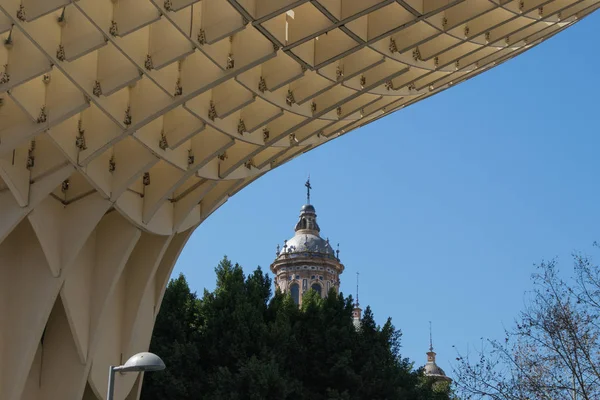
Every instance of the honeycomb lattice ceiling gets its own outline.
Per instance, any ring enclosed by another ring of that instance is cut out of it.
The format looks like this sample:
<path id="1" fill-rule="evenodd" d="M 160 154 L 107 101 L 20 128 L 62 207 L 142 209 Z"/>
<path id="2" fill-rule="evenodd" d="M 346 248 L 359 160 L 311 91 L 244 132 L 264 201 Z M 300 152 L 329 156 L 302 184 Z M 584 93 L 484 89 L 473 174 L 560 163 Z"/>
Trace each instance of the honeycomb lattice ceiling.
<path id="1" fill-rule="evenodd" d="M 112 201 L 113 208 L 147 231 L 166 235 L 196 225 L 238 190 L 269 170 L 322 143 L 461 82 L 518 55 L 588 15 L 600 6 L 600 0 L 458 0 L 51 0 L 0 0 L 0 192 L 10 193 L 12 202 L 21 208 L 31 208 L 49 196 L 69 208 L 93 194 Z M 56 171 L 70 170 L 67 179 Z"/>

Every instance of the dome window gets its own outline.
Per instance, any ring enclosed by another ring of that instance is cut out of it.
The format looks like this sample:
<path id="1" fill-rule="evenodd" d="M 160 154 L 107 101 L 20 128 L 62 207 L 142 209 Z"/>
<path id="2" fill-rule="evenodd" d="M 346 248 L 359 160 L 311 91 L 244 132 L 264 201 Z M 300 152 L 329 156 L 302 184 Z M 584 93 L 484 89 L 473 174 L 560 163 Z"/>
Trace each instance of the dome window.
<path id="1" fill-rule="evenodd" d="M 311 289 L 317 292 L 320 297 L 322 297 L 322 288 L 320 284 L 316 283 L 314 283 L 311 287 Z"/>
<path id="2" fill-rule="evenodd" d="M 297 283 L 293 283 L 290 287 L 290 293 L 293 300 L 296 305 L 299 305 L 299 295 L 300 289 L 298 284 Z"/>

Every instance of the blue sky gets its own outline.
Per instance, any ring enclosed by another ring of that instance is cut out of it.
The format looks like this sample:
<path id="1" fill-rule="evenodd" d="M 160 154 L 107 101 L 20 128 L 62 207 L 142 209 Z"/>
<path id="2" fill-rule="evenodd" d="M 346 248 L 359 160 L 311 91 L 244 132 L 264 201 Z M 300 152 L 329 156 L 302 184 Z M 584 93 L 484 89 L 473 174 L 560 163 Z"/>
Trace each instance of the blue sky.
<path id="1" fill-rule="evenodd" d="M 600 218 L 598 174 L 600 170 L 600 84 L 598 44 L 600 13 L 596 13 L 532 50 L 473 79 L 337 139 L 279 167 L 233 197 L 196 230 L 175 267 L 174 275 L 183 272 L 195 291 L 215 288 L 214 268 L 224 255 L 241 264 L 248 273 L 258 266 L 267 270 L 275 255 L 276 245 L 293 236 L 293 229 L 305 197 L 304 181 L 310 172 L 313 189 L 312 196 L 322 233 L 340 246 L 340 258 L 347 268 L 341 279 L 344 294 L 354 293 L 356 272 L 360 271 L 360 305 L 371 305 L 380 324 L 389 316 L 403 332 L 403 355 L 423 365 L 428 345 L 428 320 L 433 322 L 434 345 L 440 365 L 448 372 L 456 355 L 453 345 L 462 350 L 481 344 L 481 338 L 499 338 L 521 309 L 535 263 L 558 256 L 563 270 L 571 268 L 570 254 L 576 250 L 592 253 L 592 242 L 600 239 L 597 228 Z"/>

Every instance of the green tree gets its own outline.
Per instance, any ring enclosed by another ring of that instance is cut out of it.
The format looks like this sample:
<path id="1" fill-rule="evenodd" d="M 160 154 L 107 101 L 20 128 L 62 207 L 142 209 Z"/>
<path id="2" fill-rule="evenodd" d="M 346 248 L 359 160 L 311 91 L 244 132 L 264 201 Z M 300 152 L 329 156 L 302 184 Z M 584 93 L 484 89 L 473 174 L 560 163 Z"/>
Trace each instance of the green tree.
<path id="1" fill-rule="evenodd" d="M 202 324 L 200 313 L 200 306 L 196 294 L 191 292 L 184 276 L 180 275 L 175 279 L 170 281 L 167 287 L 159 314 L 156 321 L 150 347 L 150 351 L 160 355 L 163 360 L 169 367 L 160 373 L 145 375 L 141 398 L 148 400 L 180 400 L 193 398 L 200 388 L 198 377 L 202 375 L 202 363 L 198 362 L 200 354 L 199 347 L 201 337 L 199 328 Z"/>
<path id="2" fill-rule="evenodd" d="M 202 327 L 202 334 L 199 339 L 200 349 L 200 363 L 205 371 L 202 398 L 227 399 L 281 399 L 286 397 L 286 386 L 279 373 L 280 369 L 275 357 L 268 351 L 268 326 L 266 318 L 268 314 L 268 303 L 271 296 L 271 279 L 258 268 L 254 273 L 246 278 L 241 267 L 233 264 L 225 257 L 216 269 L 217 279 L 217 287 L 213 293 L 206 292 L 201 303 L 201 314 L 207 323 Z"/>
<path id="3" fill-rule="evenodd" d="M 367 307 L 360 329 L 355 328 L 352 318 L 353 304 L 351 297 L 346 298 L 332 289 L 324 300 L 312 289 L 304 294 L 301 308 L 297 307 L 290 296 L 277 291 L 272 297 L 270 277 L 259 268 L 246 277 L 242 268 L 225 257 L 216 268 L 217 286 L 213 292 L 205 291 L 200 301 L 191 293 L 183 276 L 169 283 L 150 349 L 164 357 L 168 373 L 148 374 L 145 380 L 141 399 L 211 399 L 240 400 L 245 399 L 302 400 L 354 400 L 447 399 L 447 392 L 435 393 L 430 382 L 418 371 L 414 371 L 411 361 L 400 357 L 400 333 L 389 320 L 381 327 L 376 324 L 371 309 Z"/>

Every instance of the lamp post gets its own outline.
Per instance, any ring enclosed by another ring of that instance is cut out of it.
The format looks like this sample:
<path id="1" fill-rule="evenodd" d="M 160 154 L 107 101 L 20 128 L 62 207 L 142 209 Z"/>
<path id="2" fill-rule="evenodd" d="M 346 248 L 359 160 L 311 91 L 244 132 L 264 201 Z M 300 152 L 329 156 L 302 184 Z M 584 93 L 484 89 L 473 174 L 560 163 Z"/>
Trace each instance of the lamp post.
<path id="1" fill-rule="evenodd" d="M 107 400 L 113 400 L 114 384 L 115 372 L 119 372 L 123 373 L 132 372 L 158 371 L 164 369 L 165 365 L 161 358 L 152 353 L 147 352 L 143 352 L 134 355 L 128 359 L 124 365 L 118 366 L 110 366 L 109 369 Z"/>

